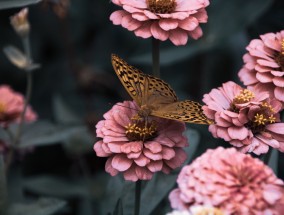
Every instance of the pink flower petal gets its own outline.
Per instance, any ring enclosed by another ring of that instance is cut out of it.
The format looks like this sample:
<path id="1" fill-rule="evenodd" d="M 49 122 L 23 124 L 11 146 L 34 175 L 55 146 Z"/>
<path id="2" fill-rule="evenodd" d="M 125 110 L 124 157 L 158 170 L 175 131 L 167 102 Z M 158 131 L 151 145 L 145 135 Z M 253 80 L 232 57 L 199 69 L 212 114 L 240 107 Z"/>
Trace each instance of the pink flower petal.
<path id="1" fill-rule="evenodd" d="M 155 38 L 159 40 L 163 41 L 167 40 L 169 36 L 169 32 L 167 31 L 165 31 L 161 28 L 160 28 L 158 23 L 156 22 L 152 24 L 150 29 L 153 36 Z"/>
<path id="2" fill-rule="evenodd" d="M 103 143 L 101 140 L 95 143 L 93 148 L 97 155 L 97 156 L 102 157 L 107 157 L 112 154 L 108 152 L 106 152 L 102 147 L 102 143 Z"/>
<path id="3" fill-rule="evenodd" d="M 188 36 L 186 32 L 186 31 L 180 29 L 177 29 L 170 31 L 169 39 L 173 42 L 173 44 L 177 46 L 181 45 L 185 45 L 186 44 L 188 40 Z"/>
<path id="4" fill-rule="evenodd" d="M 112 158 L 109 158 L 106 163 L 105 166 L 106 173 L 107 172 L 112 176 L 114 176 L 118 174 L 119 172 L 119 171 L 113 168 L 111 162 L 112 164 Z"/>
<path id="5" fill-rule="evenodd" d="M 121 25 L 122 19 L 123 17 L 128 15 L 129 14 L 125 11 L 123 10 L 119 10 L 117 11 L 116 11 L 111 14 L 110 19 L 113 23 L 115 25 Z"/>
<path id="6" fill-rule="evenodd" d="M 284 88 L 276 87 L 274 91 L 275 97 L 277 99 L 283 102 L 284 102 Z"/>
<path id="7" fill-rule="evenodd" d="M 178 27 L 179 23 L 177 20 L 173 19 L 161 19 L 160 21 L 159 19 L 159 23 L 158 21 L 160 27 L 164 30 L 167 31 L 174 29 L 176 29 Z"/>
<path id="8" fill-rule="evenodd" d="M 132 167 L 127 170 L 124 172 L 123 173 L 125 180 L 131 181 L 135 181 L 134 182 L 138 180 L 139 179 L 135 171 L 135 167 L 132 166 Z"/>
<path id="9" fill-rule="evenodd" d="M 155 172 L 161 171 L 163 166 L 163 162 L 161 161 L 153 161 L 155 162 L 150 162 L 147 166 L 147 167 L 150 171 L 154 173 Z"/>
<path id="10" fill-rule="evenodd" d="M 228 129 L 228 133 L 229 135 L 232 139 L 243 140 L 249 135 L 248 129 L 244 127 L 229 127 Z"/>
<path id="11" fill-rule="evenodd" d="M 185 19 L 180 21 L 178 24 L 179 27 L 185 30 L 189 31 L 193 31 L 199 24 L 198 20 L 194 17 L 189 17 Z"/>
<path id="12" fill-rule="evenodd" d="M 121 154 L 115 154 L 113 158 L 111 163 L 112 167 L 119 171 L 124 171 L 128 169 L 129 169 L 133 162 L 133 161 L 128 159 L 125 155 Z"/>
<path id="13" fill-rule="evenodd" d="M 185 161 L 187 157 L 187 156 L 184 150 L 183 150 L 179 148 L 177 150 L 176 148 L 175 154 L 177 154 L 179 155 L 172 158 L 173 159 L 167 160 L 165 162 L 166 164 L 173 169 L 174 169 L 182 165 Z"/>
<path id="14" fill-rule="evenodd" d="M 134 31 L 135 35 L 143 38 L 148 38 L 152 36 L 150 28 L 151 27 L 151 23 L 149 22 L 144 23 L 141 27 L 140 27 Z"/>
<path id="15" fill-rule="evenodd" d="M 135 159 L 134 161 L 138 166 L 143 167 L 144 167 L 151 162 L 151 160 L 143 155 L 142 153 L 139 158 Z"/>
<path id="16" fill-rule="evenodd" d="M 150 180 L 152 178 L 153 174 L 153 173 L 146 168 L 138 167 L 139 166 L 135 167 L 135 172 L 139 179 L 142 180 Z"/>

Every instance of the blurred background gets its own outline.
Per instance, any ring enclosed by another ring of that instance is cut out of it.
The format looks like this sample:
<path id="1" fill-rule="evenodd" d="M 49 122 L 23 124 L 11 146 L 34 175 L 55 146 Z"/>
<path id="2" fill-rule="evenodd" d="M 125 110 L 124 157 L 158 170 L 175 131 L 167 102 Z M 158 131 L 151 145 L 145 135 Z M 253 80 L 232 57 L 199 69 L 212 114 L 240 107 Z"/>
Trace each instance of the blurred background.
<path id="1" fill-rule="evenodd" d="M 24 152 L 19 152 L 8 173 L 9 197 L 11 202 L 16 203 L 15 207 L 22 215 L 52 214 L 75 215 L 118 214 L 118 208 L 123 208 L 124 214 L 131 214 L 133 201 L 133 183 L 127 183 L 119 176 L 113 178 L 104 172 L 105 158 L 97 158 L 93 150 L 93 145 L 97 140 L 95 134 L 95 124 L 102 119 L 102 115 L 116 103 L 130 98 L 113 71 L 110 60 L 111 53 L 115 53 L 144 72 L 151 73 L 151 39 L 136 38 L 134 34 L 119 26 L 114 26 L 109 20 L 110 14 L 119 8 L 109 1 L 103 0 L 43 0 L 37 4 L 29 5 L 29 18 L 31 26 L 31 43 L 33 60 L 41 65 L 40 69 L 35 71 L 33 75 L 34 84 L 30 103 L 39 116 L 38 124 L 25 128 L 24 139 L 26 143 Z M 177 47 L 168 41 L 161 44 L 161 78 L 170 84 L 176 92 L 180 99 L 191 99 L 201 102 L 204 94 L 230 80 L 240 83 L 237 74 L 243 64 L 242 57 L 250 40 L 269 32 L 277 32 L 284 29 L 284 0 L 213 0 L 207 9 L 209 18 L 208 23 L 201 25 L 205 35 L 198 41 L 190 40 L 186 46 Z M 179 169 L 168 176 L 159 173 L 149 182 L 143 184 L 142 209 L 141 214 L 162 214 L 169 210 L 168 193 L 174 186 Z M 189 155 L 188 162 L 208 148 L 212 148 L 225 143 L 212 137 L 205 126 L 188 125 L 187 134 L 191 145 L 188 150 Z M 16 91 L 24 93 L 26 86 L 26 74 L 11 64 L 4 54 L 0 51 L 0 84 L 8 84 Z M 22 49 L 21 41 L 11 26 L 9 17 L 18 12 L 21 8 L 0 9 L 0 23 L 1 27 L 0 42 L 1 51 L 6 45 L 13 45 Z M 273 167 L 280 178 L 284 179 L 284 170 L 283 155 L 274 153 Z M 40 208 L 45 208 L 45 212 L 35 213 Z"/>

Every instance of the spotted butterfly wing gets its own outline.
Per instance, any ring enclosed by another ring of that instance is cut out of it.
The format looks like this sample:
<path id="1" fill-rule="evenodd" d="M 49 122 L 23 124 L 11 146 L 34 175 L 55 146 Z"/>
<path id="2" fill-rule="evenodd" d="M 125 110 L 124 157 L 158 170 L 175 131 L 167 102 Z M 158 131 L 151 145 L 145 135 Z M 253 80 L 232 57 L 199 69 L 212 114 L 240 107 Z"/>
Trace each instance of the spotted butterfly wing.
<path id="1" fill-rule="evenodd" d="M 133 99 L 139 106 L 146 105 L 152 109 L 150 115 L 186 122 L 200 124 L 211 124 L 211 121 L 204 115 L 200 104 L 196 102 L 188 100 L 182 101 L 178 101 L 175 93 L 169 84 L 160 79 L 150 75 L 142 73 L 141 71 L 130 65 L 129 65 L 122 59 L 116 55 L 112 54 L 112 64 L 115 71 L 120 80 L 127 91 Z"/>
<path id="2" fill-rule="evenodd" d="M 212 124 L 212 121 L 207 118 L 203 113 L 202 109 L 202 105 L 197 102 L 196 102 L 189 100 L 183 100 L 185 101 L 180 101 L 169 104 L 161 107 L 158 111 L 154 110 L 153 110 L 151 114 L 158 117 L 171 119 L 190 123 L 201 124 Z"/>
<path id="3" fill-rule="evenodd" d="M 140 107 L 143 105 L 148 105 L 156 108 L 160 105 L 169 104 L 177 101 L 177 97 L 175 93 L 171 87 L 167 83 L 160 79 L 143 73 L 139 70 L 132 66 L 127 64 L 125 61 L 116 55 L 112 54 L 112 64 L 115 71 L 121 82 L 125 88 L 132 98 Z"/>

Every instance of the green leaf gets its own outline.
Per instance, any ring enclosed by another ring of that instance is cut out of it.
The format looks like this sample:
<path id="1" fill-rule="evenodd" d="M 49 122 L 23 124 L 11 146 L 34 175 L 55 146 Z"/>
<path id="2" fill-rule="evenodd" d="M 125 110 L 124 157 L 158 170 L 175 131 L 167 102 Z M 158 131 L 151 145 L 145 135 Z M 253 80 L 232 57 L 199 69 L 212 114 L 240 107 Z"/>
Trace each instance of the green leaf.
<path id="1" fill-rule="evenodd" d="M 39 176 L 37 177 L 30 178 L 24 180 L 24 187 L 30 191 L 37 194 L 44 195 L 53 196 L 61 198 L 81 197 L 85 197 L 89 195 L 88 187 L 86 186 L 86 182 L 82 180 L 72 180 L 63 178 L 47 176 Z"/>
<path id="2" fill-rule="evenodd" d="M 9 210 L 9 211 L 8 215 L 50 215 L 55 213 L 62 209 L 66 204 L 66 202 L 65 201 L 53 198 L 41 198 L 36 201 L 37 202 L 27 203 L 28 204 L 21 203 L 13 204 Z"/>
<path id="3" fill-rule="evenodd" d="M 123 215 L 123 211 L 122 200 L 120 199 L 118 199 L 115 209 L 113 213 L 113 215 Z"/>
<path id="4" fill-rule="evenodd" d="M 37 122 L 29 124 L 25 124 L 23 130 L 23 134 L 17 147 L 20 148 L 24 148 L 32 146 L 42 146 L 56 144 L 59 142 L 64 141 L 73 136 L 73 135 L 77 135 L 81 133 L 86 132 L 87 128 L 86 127 L 82 125 L 74 126 L 66 126 L 56 125 L 51 123 L 47 121 L 37 121 Z M 11 127 L 11 133 L 15 133 L 17 125 L 13 125 L 13 127 Z"/>
<path id="5" fill-rule="evenodd" d="M 23 7 L 31 4 L 35 4 L 41 1 L 42 0 L 0 0 L 0 9 L 5 9 L 17 7 Z"/>
<path id="6" fill-rule="evenodd" d="M 263 0 L 260 5 L 259 0 L 233 0 L 229 1 L 225 0 L 215 0 L 211 2 L 208 8 L 208 23 L 200 25 L 204 32 L 204 36 L 198 40 L 194 41 L 190 40 L 187 46 L 179 46 L 181 47 L 169 46 L 172 48 L 166 48 L 161 51 L 161 65 L 169 65 L 183 60 L 191 57 L 195 55 L 209 50 L 217 46 L 222 44 L 233 35 L 239 32 L 243 29 L 247 27 L 252 23 L 265 11 L 266 11 L 273 1 L 271 0 Z M 135 56 L 131 59 L 133 62 L 143 64 L 150 64 L 152 63 L 151 59 L 152 53 L 147 53 L 141 55 Z"/>

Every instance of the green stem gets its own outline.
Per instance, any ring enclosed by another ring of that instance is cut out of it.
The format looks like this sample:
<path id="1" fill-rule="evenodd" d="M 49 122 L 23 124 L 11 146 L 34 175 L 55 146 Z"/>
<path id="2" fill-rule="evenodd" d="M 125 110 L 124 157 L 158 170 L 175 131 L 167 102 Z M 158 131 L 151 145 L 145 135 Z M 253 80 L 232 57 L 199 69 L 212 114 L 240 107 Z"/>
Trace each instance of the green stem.
<path id="1" fill-rule="evenodd" d="M 19 124 L 17 128 L 15 136 L 12 142 L 12 147 L 8 154 L 7 153 L 6 166 L 6 170 L 8 169 L 13 159 L 14 151 L 15 148 L 19 142 L 22 132 L 22 128 L 25 121 L 25 116 L 27 109 L 28 105 L 30 101 L 32 90 L 32 71 L 26 71 L 27 77 L 27 84 L 25 98 L 24 108 L 22 112 L 21 113 Z M 26 56 L 30 64 L 32 63 L 31 54 L 31 50 L 30 46 L 29 37 L 27 36 L 23 38 L 22 39 L 22 40 Z"/>
<path id="2" fill-rule="evenodd" d="M 152 58 L 153 70 L 153 74 L 154 76 L 159 78 L 160 76 L 160 52 L 159 48 L 160 44 L 160 41 L 154 38 L 152 38 Z"/>
<path id="3" fill-rule="evenodd" d="M 138 180 L 135 185 L 135 204 L 134 211 L 134 215 L 139 215 L 140 207 L 141 191 L 141 180 Z"/>
<path id="4" fill-rule="evenodd" d="M 263 161 L 267 166 L 268 164 L 272 153 L 272 149 L 270 147 L 269 150 L 267 153 L 267 154 L 264 155 Z"/>

